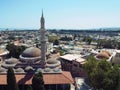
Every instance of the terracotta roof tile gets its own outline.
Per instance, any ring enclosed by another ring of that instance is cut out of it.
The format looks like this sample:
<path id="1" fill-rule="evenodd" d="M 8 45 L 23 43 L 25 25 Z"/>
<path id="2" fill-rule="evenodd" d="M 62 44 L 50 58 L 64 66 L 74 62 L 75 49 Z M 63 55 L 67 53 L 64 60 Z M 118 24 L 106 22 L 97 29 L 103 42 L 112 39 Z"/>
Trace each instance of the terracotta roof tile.
<path id="1" fill-rule="evenodd" d="M 44 82 L 46 84 L 67 84 L 74 83 L 73 79 L 70 73 L 71 72 L 66 72 L 64 71 L 60 74 L 43 74 Z M 17 74 L 16 76 L 16 80 L 18 84 L 32 84 L 32 80 L 33 76 L 32 74 L 26 74 L 28 75 L 22 74 Z M 6 79 L 7 81 L 7 77 L 6 76 L 8 75 L 5 74 L 1 74 L 0 77 L 0 85 L 6 85 L 7 84 Z"/>

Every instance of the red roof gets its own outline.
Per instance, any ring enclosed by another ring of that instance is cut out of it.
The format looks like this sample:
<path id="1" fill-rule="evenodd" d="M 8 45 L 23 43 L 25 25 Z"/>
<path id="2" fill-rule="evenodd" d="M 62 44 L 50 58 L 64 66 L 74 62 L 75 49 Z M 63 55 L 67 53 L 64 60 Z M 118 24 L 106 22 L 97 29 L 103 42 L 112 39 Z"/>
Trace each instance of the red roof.
<path id="1" fill-rule="evenodd" d="M 63 72 L 60 74 L 45 74 L 43 75 L 45 82 L 44 80 L 45 84 L 67 84 L 74 83 L 73 79 L 70 73 L 71 72 Z"/>
<path id="2" fill-rule="evenodd" d="M 47 84 L 69 84 L 74 83 L 73 79 L 70 73 L 71 72 L 67 72 L 63 71 L 62 73 L 56 74 L 43 74 L 44 83 Z M 32 84 L 32 82 L 33 74 L 25 74 L 27 75 L 23 74 L 16 74 L 15 77 L 16 75 L 16 80 L 18 84 Z M 7 83 L 6 79 L 7 81 L 7 77 L 6 74 L 1 74 L 0 77 L 1 81 L 0 79 L 0 85 L 6 85 Z"/>

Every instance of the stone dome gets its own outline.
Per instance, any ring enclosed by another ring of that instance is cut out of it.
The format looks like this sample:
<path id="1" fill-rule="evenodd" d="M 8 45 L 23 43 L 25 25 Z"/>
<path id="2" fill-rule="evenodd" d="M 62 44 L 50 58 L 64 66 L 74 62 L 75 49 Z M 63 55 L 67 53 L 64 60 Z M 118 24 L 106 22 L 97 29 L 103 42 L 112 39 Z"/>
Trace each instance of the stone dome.
<path id="1" fill-rule="evenodd" d="M 56 72 L 60 72 L 61 69 L 58 68 L 54 68 L 53 71 Z"/>
<path id="2" fill-rule="evenodd" d="M 21 68 L 17 68 L 16 70 L 15 68 L 15 72 L 23 72 L 25 71 Z"/>
<path id="3" fill-rule="evenodd" d="M 0 72 L 5 72 L 7 70 L 4 68 L 0 67 Z"/>
<path id="4" fill-rule="evenodd" d="M 5 60 L 6 64 L 14 64 L 18 62 L 18 59 L 14 58 L 10 58 Z"/>
<path id="5" fill-rule="evenodd" d="M 25 69 L 26 72 L 34 71 L 34 68 L 31 66 L 27 66 Z"/>
<path id="6" fill-rule="evenodd" d="M 61 65 L 60 61 L 56 60 L 48 60 L 46 63 L 46 67 L 52 68 L 59 67 L 57 66 Z"/>
<path id="7" fill-rule="evenodd" d="M 50 72 L 52 70 L 50 68 L 46 68 L 45 67 L 44 72 Z"/>
<path id="8" fill-rule="evenodd" d="M 11 68 L 15 67 L 16 64 L 8 64 L 4 62 L 0 65 L 3 67 L 9 69 L 7 68 Z"/>
<path id="9" fill-rule="evenodd" d="M 27 48 L 22 54 L 22 57 L 30 57 L 28 58 L 33 57 L 39 57 L 41 54 L 41 50 L 39 48 L 33 47 L 29 47 L 31 48 Z"/>
<path id="10" fill-rule="evenodd" d="M 38 68 L 37 71 L 38 72 L 42 72 L 44 70 L 42 68 Z"/>
<path id="11" fill-rule="evenodd" d="M 47 64 L 56 64 L 57 62 L 57 60 L 49 60 L 48 59 Z"/>

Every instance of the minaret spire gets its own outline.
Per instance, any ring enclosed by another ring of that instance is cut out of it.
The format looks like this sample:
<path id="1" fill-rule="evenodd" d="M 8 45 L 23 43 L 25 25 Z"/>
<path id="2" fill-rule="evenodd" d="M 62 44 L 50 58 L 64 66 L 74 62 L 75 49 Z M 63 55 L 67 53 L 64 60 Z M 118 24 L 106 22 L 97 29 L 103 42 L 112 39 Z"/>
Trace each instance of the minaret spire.
<path id="1" fill-rule="evenodd" d="M 45 25 L 44 27 L 45 21 L 43 14 L 43 9 L 42 12 L 40 23 L 41 22 L 40 34 L 41 38 L 40 36 L 41 44 L 41 61 L 40 61 L 43 66 L 45 65 L 46 57 L 46 45 L 45 34 L 46 30 L 45 32 Z"/>
<path id="2" fill-rule="evenodd" d="M 42 28 L 46 27 L 44 25 L 45 22 L 43 14 L 43 9 L 42 11 L 41 22 L 41 28 Z"/>
<path id="3" fill-rule="evenodd" d="M 43 8 L 42 10 L 42 18 L 43 16 Z"/>

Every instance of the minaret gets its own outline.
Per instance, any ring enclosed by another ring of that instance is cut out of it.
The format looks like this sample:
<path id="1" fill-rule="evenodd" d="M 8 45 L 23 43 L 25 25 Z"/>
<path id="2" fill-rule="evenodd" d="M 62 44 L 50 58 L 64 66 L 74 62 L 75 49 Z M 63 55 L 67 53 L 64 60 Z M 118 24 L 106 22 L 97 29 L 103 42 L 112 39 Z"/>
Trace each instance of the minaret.
<path id="1" fill-rule="evenodd" d="M 45 65 L 43 64 L 45 64 L 46 56 L 46 46 L 45 33 L 46 32 L 45 29 L 45 24 L 44 26 L 45 22 L 43 15 L 43 11 L 42 10 L 42 14 L 40 22 L 41 24 L 40 32 L 41 38 L 40 36 L 41 44 L 41 64 Z"/>

